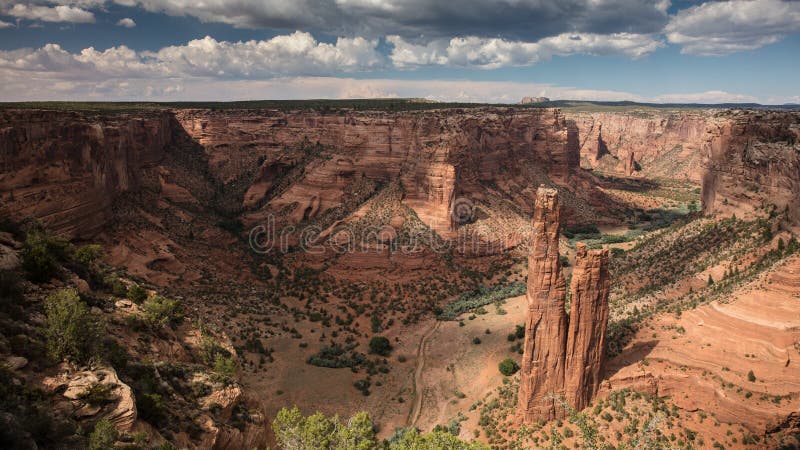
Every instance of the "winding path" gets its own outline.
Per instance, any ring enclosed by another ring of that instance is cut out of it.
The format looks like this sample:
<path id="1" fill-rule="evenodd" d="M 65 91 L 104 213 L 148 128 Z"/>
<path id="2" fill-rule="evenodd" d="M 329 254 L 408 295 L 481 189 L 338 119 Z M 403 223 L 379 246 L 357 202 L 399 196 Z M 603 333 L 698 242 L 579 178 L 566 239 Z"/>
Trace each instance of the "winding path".
<path id="1" fill-rule="evenodd" d="M 427 341 L 430 337 L 438 328 L 441 322 L 436 320 L 434 324 L 421 338 L 417 349 L 417 358 L 414 376 L 413 393 L 414 398 L 412 410 L 411 410 L 407 419 L 407 426 L 409 427 L 414 426 L 418 419 L 421 412 L 422 402 L 423 396 L 421 390 L 421 378 L 425 362 L 425 350 Z"/>

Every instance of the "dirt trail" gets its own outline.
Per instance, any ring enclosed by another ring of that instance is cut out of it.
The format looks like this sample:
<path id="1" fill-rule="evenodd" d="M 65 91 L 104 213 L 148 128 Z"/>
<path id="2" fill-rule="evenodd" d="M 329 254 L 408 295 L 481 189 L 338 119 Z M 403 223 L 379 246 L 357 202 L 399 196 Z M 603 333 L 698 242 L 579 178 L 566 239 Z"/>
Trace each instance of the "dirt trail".
<path id="1" fill-rule="evenodd" d="M 441 322 L 436 320 L 434 324 L 421 338 L 417 350 L 417 358 L 414 376 L 413 394 L 414 398 L 413 407 L 409 414 L 407 421 L 407 426 L 409 427 L 414 426 L 418 419 L 421 412 L 422 402 L 423 396 L 421 390 L 421 378 L 425 362 L 425 349 L 427 341 L 430 337 L 438 328 Z"/>

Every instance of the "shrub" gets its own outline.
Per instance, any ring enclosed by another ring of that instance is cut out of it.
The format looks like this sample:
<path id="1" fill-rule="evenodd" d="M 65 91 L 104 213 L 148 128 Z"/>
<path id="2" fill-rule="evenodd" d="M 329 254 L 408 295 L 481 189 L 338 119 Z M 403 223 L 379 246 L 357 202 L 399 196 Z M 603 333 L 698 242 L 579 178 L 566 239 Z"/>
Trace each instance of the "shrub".
<path id="1" fill-rule="evenodd" d="M 128 289 L 126 285 L 118 278 L 116 278 L 112 281 L 111 286 L 112 294 L 117 297 L 122 298 L 126 298 L 128 295 Z"/>
<path id="2" fill-rule="evenodd" d="M 213 372 L 214 370 L 215 379 L 225 383 L 229 382 L 235 373 L 236 369 L 235 361 L 230 357 L 226 357 L 218 353 L 215 358 Z"/>
<path id="3" fill-rule="evenodd" d="M 139 416 L 144 420 L 152 424 L 156 424 L 164 419 L 165 415 L 165 405 L 162 396 L 156 393 L 148 393 L 136 396 L 136 406 Z"/>
<path id="4" fill-rule="evenodd" d="M 388 356 L 392 349 L 389 339 L 383 336 L 376 336 L 371 339 L 369 343 L 369 347 L 370 353 L 377 354 L 381 356 Z"/>
<path id="5" fill-rule="evenodd" d="M 747 375 L 748 381 L 753 382 L 757 381 L 756 380 L 756 376 L 755 376 L 753 371 L 751 370 L 750 370 Z"/>
<path id="6" fill-rule="evenodd" d="M 321 449 L 330 448 L 335 449 L 372 450 L 376 445 L 374 426 L 368 413 L 360 411 L 343 423 L 337 416 L 330 418 L 318 412 L 305 418 L 296 406 L 291 409 L 282 408 L 278 413 L 273 423 L 273 428 L 277 442 L 285 449 Z"/>
<path id="7" fill-rule="evenodd" d="M 96 423 L 93 431 L 89 437 L 89 444 L 88 448 L 91 450 L 110 450 L 114 448 L 114 445 L 119 438 L 119 433 L 113 424 L 107 420 L 104 419 Z"/>
<path id="8" fill-rule="evenodd" d="M 26 237 L 21 254 L 22 260 L 22 267 L 28 274 L 31 281 L 38 282 L 45 282 L 52 278 L 57 272 L 59 259 L 64 259 L 69 248 L 69 244 L 65 239 L 49 236 L 44 232 L 40 230 L 36 230 L 29 233 Z"/>
<path id="9" fill-rule="evenodd" d="M 147 299 L 148 295 L 147 291 L 142 287 L 137 284 L 135 284 L 129 288 L 127 294 L 127 298 L 133 302 L 137 304 L 141 304 Z"/>
<path id="10" fill-rule="evenodd" d="M 180 301 L 176 299 L 168 299 L 157 295 L 147 299 L 143 304 L 142 308 L 146 322 L 152 327 L 157 328 L 159 327 L 172 326 L 177 323 L 183 318 Z"/>
<path id="11" fill-rule="evenodd" d="M 111 402 L 115 398 L 111 393 L 111 388 L 107 385 L 99 383 L 94 383 L 83 392 L 80 397 L 92 406 L 101 406 Z"/>
<path id="12" fill-rule="evenodd" d="M 481 344 L 482 340 L 477 336 L 472 339 L 472 343 L 475 345 Z"/>
<path id="13" fill-rule="evenodd" d="M 90 244 L 79 247 L 75 250 L 72 256 L 73 260 L 88 269 L 92 268 L 102 255 L 103 251 L 101 246 L 96 244 Z"/>
<path id="14" fill-rule="evenodd" d="M 99 354 L 102 331 L 102 324 L 97 318 L 93 316 L 86 305 L 80 299 L 76 291 L 71 289 L 65 289 L 50 295 L 45 301 L 45 324 L 44 333 L 47 340 L 48 353 L 55 359 L 66 359 L 80 363 L 84 363 Z"/>
<path id="15" fill-rule="evenodd" d="M 501 374 L 505 376 L 511 376 L 515 374 L 520 368 L 516 362 L 512 358 L 507 358 L 500 362 L 498 367 Z"/>

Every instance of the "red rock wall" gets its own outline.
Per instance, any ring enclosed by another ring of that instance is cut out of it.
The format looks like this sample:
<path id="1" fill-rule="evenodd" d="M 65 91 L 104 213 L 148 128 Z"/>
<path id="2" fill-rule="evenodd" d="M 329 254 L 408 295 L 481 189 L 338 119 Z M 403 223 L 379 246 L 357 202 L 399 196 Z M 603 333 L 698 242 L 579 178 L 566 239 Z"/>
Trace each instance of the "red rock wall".
<path id="1" fill-rule="evenodd" d="M 262 166 L 269 166 L 280 160 L 289 148 L 304 140 L 323 145 L 326 158 L 314 161 L 305 169 L 304 176 L 270 202 L 269 208 L 274 211 L 297 203 L 298 210 L 316 209 L 319 213 L 340 205 L 345 187 L 352 183 L 355 174 L 362 174 L 374 181 L 385 182 L 400 178 L 406 192 L 406 201 L 426 223 L 434 222 L 438 231 L 449 230 L 451 201 L 458 196 L 485 192 L 481 183 L 519 176 L 519 164 L 524 161 L 538 166 L 556 182 L 566 185 L 579 162 L 577 127 L 567 122 L 559 110 L 549 109 L 480 108 L 464 110 L 455 109 L 420 112 L 336 112 L 330 113 L 310 112 L 181 110 L 176 112 L 176 117 L 190 135 L 203 145 L 209 154 L 212 172 L 225 183 L 233 180 L 247 168 L 262 162 Z M 259 177 L 258 186 L 249 188 L 245 201 L 246 206 L 256 205 L 268 192 L 266 181 Z M 295 219 L 302 219 L 304 214 L 296 214 Z"/>
<path id="2" fill-rule="evenodd" d="M 112 201 L 120 193 L 134 189 L 141 183 L 141 168 L 156 164 L 163 156 L 171 137 L 170 115 L 166 113 L 142 113 L 134 115 L 97 115 L 69 112 L 25 110 L 0 110 L 0 214 L 16 218 L 35 218 L 58 233 L 71 237 L 89 237 L 101 230 L 110 217 Z"/>
<path id="3" fill-rule="evenodd" d="M 588 168 L 595 168 L 609 172 L 623 174 L 635 174 L 632 163 L 636 163 L 641 169 L 641 174 L 652 177 L 683 178 L 699 181 L 701 174 L 699 151 L 705 135 L 706 122 L 710 113 L 691 111 L 673 112 L 624 112 L 567 113 L 567 118 L 576 122 L 579 131 L 582 165 Z"/>
<path id="4" fill-rule="evenodd" d="M 777 206 L 780 212 L 786 210 L 792 220 L 800 222 L 800 113 L 778 113 L 754 111 L 729 111 L 718 115 L 710 122 L 702 150 L 703 164 L 703 209 L 706 213 L 746 211 L 772 204 Z"/>

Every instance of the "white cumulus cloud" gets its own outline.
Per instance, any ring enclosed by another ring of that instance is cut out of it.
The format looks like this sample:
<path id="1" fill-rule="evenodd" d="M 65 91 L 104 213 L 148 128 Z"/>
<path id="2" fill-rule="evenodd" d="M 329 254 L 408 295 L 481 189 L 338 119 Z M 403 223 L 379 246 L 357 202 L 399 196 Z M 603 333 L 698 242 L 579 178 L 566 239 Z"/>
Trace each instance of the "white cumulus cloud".
<path id="1" fill-rule="evenodd" d="M 665 33 L 670 43 L 681 45 L 683 53 L 701 55 L 722 55 L 739 51 L 753 50 L 778 41 L 790 34 L 800 31 L 800 2 L 776 0 L 733 0 L 721 2 L 710 2 L 679 11 L 670 21 L 665 28 Z"/>
<path id="2" fill-rule="evenodd" d="M 33 5 L 17 3 L 12 6 L 4 10 L 4 14 L 18 18 L 32 20 L 38 20 L 46 22 L 90 23 L 95 23 L 95 17 L 92 12 L 77 6 L 65 5 L 50 6 L 38 5 Z"/>
<path id="3" fill-rule="evenodd" d="M 393 47 L 389 56 L 396 67 L 408 67 L 429 65 L 470 66 L 491 69 L 507 66 L 521 66 L 532 65 L 557 55 L 562 56 L 574 54 L 603 55 L 622 55 L 634 58 L 642 57 L 664 45 L 650 35 L 618 33 L 608 35 L 571 33 L 544 38 L 536 42 L 509 41 L 498 38 L 458 37 L 448 40 L 436 40 L 423 44 L 415 44 L 395 35 L 386 38 Z"/>
<path id="4" fill-rule="evenodd" d="M 90 47 L 78 53 L 70 53 L 57 44 L 48 44 L 38 49 L 21 49 L 9 51 L 0 51 L 0 67 L 17 71 L 38 72 L 45 76 L 67 79 L 81 78 L 102 79 L 109 77 L 129 78 L 198 77 L 254 79 L 263 79 L 282 76 L 321 75 L 362 71 L 382 65 L 385 59 L 376 49 L 378 42 L 359 38 L 340 38 L 334 43 L 317 42 L 309 33 L 296 32 L 260 41 L 234 42 L 218 41 L 210 37 L 190 41 L 184 45 L 166 47 L 156 52 L 137 52 L 125 46 L 112 47 L 102 51 Z"/>
<path id="5" fill-rule="evenodd" d="M 124 18 L 119 20 L 116 24 L 116 25 L 121 26 L 127 28 L 132 28 L 136 27 L 136 24 L 134 20 L 130 18 Z"/>

